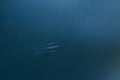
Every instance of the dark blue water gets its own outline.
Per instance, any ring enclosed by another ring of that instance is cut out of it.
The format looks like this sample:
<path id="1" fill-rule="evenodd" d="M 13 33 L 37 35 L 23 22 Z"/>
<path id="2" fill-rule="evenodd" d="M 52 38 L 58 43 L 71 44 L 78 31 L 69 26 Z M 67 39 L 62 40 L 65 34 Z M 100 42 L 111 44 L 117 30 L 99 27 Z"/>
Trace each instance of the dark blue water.
<path id="1" fill-rule="evenodd" d="M 109 2 L 105 0 L 106 1 L 84 0 L 79 1 L 77 0 L 72 1 L 63 0 L 65 1 L 45 0 L 21 0 L 17 1 L 13 0 L 1 0 L 0 10 L 2 11 L 0 14 L 0 80 L 103 80 L 103 79 L 107 73 L 106 70 L 108 65 L 114 62 L 114 58 L 119 55 L 120 38 L 119 34 L 120 34 L 119 30 L 120 22 L 119 24 L 120 17 L 119 12 L 120 14 L 119 5 L 119 1 L 114 1 L 110 0 Z M 38 55 L 34 55 L 34 51 L 32 49 L 33 46 L 37 46 L 38 43 L 43 45 L 50 42 L 54 42 L 60 45 L 62 47 L 54 53 L 45 53 Z M 112 3 L 116 3 L 116 5 Z"/>

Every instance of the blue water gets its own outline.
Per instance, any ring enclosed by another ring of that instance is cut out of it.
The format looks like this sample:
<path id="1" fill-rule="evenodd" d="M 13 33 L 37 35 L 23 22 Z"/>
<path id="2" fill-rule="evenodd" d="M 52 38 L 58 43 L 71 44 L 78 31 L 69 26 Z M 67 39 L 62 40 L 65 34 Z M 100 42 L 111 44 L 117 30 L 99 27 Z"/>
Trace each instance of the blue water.
<path id="1" fill-rule="evenodd" d="M 119 29 L 120 23 L 119 24 L 120 16 L 119 4 L 115 5 L 111 3 L 119 3 L 119 1 L 113 2 L 115 1 L 110 0 L 110 2 L 105 1 L 85 0 L 78 1 L 78 0 L 71 1 L 63 0 L 65 1 L 45 0 L 9 0 L 1 1 L 1 6 L 0 10 L 2 11 L 0 14 L 0 80 L 103 80 L 103 79 L 107 73 L 105 70 L 107 65 L 114 61 L 112 56 L 117 56 L 119 55 L 120 37 L 119 35 L 120 33 Z M 54 42 L 60 45 L 61 48 L 55 52 L 51 53 L 45 53 L 38 55 L 34 55 L 33 46 L 37 46 L 39 44 L 43 45 L 50 42 Z"/>

